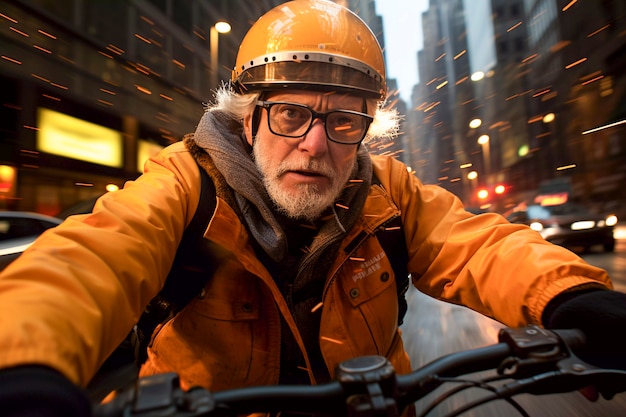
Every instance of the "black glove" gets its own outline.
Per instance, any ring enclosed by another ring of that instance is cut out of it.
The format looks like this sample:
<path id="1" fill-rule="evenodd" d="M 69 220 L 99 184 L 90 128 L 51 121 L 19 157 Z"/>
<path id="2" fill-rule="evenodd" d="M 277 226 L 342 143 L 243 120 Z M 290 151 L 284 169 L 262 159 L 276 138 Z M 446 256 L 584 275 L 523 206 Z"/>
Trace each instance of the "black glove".
<path id="1" fill-rule="evenodd" d="M 582 359 L 593 365 L 600 367 L 626 370 L 626 293 L 597 289 L 596 290 L 576 291 L 562 294 L 551 301 L 544 312 L 542 319 L 545 327 L 552 329 L 560 329 L 575 328 L 579 329 L 586 335 L 587 341 L 585 349 L 575 353 Z"/>
<path id="2" fill-rule="evenodd" d="M 60 373 L 50 368 L 42 366 L 21 366 L 18 367 L 0 370 L 0 414 L 5 417 L 91 417 L 91 405 L 85 393 Z"/>

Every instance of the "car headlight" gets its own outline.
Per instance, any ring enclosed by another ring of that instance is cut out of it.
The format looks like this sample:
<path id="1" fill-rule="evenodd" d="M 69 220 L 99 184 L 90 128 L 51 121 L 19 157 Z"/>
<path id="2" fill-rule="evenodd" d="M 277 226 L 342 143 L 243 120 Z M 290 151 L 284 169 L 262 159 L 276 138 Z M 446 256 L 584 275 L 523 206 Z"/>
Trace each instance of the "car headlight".
<path id="1" fill-rule="evenodd" d="M 542 223 L 538 222 L 533 222 L 528 226 L 533 230 L 539 232 L 543 230 L 544 227 Z"/>
<path id="2" fill-rule="evenodd" d="M 596 225 L 596 221 L 578 221 L 573 223 L 570 225 L 571 230 L 587 230 L 591 229 Z M 598 227 L 602 227 L 604 225 L 601 225 L 599 221 L 598 223 Z"/>
<path id="3" fill-rule="evenodd" d="M 605 222 L 606 226 L 610 226 L 608 227 L 614 226 L 617 224 L 618 220 L 617 216 L 613 215 L 609 215 L 605 220 Z"/>

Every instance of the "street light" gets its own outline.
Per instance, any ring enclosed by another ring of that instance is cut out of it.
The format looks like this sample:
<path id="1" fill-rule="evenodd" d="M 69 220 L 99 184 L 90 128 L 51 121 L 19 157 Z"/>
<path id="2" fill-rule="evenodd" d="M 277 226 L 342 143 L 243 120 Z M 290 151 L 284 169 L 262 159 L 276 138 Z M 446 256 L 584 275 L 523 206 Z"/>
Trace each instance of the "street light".
<path id="1" fill-rule="evenodd" d="M 542 120 L 545 124 L 550 123 L 555 120 L 555 116 L 556 117 L 554 113 L 550 112 L 545 115 L 544 116 Z"/>
<path id="2" fill-rule="evenodd" d="M 479 118 L 473 118 L 469 123 L 469 127 L 473 129 L 475 129 L 481 126 L 482 124 L 482 120 Z"/>
<path id="3" fill-rule="evenodd" d="M 224 21 L 217 21 L 210 29 L 210 61 L 211 69 L 210 67 L 211 82 L 210 84 L 211 88 L 216 88 L 218 84 L 218 73 L 219 57 L 218 53 L 219 43 L 219 35 L 220 33 L 224 34 L 230 32 L 231 28 L 230 24 Z"/>
<path id="4" fill-rule="evenodd" d="M 491 168 L 490 145 L 490 138 L 488 134 L 483 134 L 478 138 L 477 142 L 481 145 L 483 154 L 483 158 L 485 167 L 485 171 L 487 182 L 489 182 L 491 175 Z"/>
<path id="5" fill-rule="evenodd" d="M 485 73 L 482 71 L 477 71 L 473 73 L 472 73 L 470 77 L 471 80 L 475 82 L 482 80 L 485 76 Z"/>

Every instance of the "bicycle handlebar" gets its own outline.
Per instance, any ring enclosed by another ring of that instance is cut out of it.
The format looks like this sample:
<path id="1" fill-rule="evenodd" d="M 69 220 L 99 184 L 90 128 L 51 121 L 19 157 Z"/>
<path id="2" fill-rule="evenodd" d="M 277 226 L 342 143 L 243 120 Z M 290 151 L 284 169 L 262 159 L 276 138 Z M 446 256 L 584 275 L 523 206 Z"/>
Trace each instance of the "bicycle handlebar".
<path id="1" fill-rule="evenodd" d="M 497 344 L 450 354 L 433 361 L 407 375 L 397 375 L 386 358 L 378 356 L 363 356 L 343 362 L 337 368 L 335 381 L 318 385 L 284 385 L 249 387 L 216 392 L 211 392 L 198 387 L 185 392 L 180 388 L 177 375 L 172 373 L 140 378 L 133 388 L 120 392 L 111 403 L 97 405 L 93 410 L 96 417 L 140 416 L 205 417 L 233 416 L 240 414 L 286 412 L 332 415 L 346 415 L 357 417 L 399 416 L 406 407 L 430 393 L 452 378 L 487 370 L 497 370 L 497 377 L 479 381 L 471 385 L 484 387 L 485 383 L 508 381 L 497 385 L 489 385 L 492 395 L 475 403 L 466 404 L 461 410 L 465 410 L 496 399 L 507 399 L 510 403 L 513 396 L 521 393 L 542 394 L 570 392 L 591 385 L 610 395 L 626 390 L 626 371 L 597 368 L 581 360 L 572 353 L 585 346 L 585 336 L 578 330 L 545 330 L 535 325 L 518 329 L 506 328 L 501 330 Z"/>

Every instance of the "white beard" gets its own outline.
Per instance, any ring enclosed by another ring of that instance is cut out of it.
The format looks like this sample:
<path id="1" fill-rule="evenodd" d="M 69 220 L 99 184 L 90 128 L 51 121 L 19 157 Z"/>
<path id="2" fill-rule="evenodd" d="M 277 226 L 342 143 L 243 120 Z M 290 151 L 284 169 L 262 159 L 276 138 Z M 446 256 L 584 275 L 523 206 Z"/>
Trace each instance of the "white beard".
<path id="1" fill-rule="evenodd" d="M 342 172 L 336 172 L 325 162 L 312 158 L 303 158 L 297 161 L 290 161 L 284 160 L 277 166 L 271 166 L 271 162 L 268 156 L 271 149 L 261 144 L 268 141 L 256 141 L 253 148 L 255 162 L 263 178 L 264 184 L 270 197 L 282 213 L 291 218 L 312 221 L 318 218 L 324 210 L 331 206 L 341 193 L 350 177 L 356 163 L 356 158 L 351 167 Z M 331 180 L 330 187 L 324 192 L 320 191 L 318 186 L 314 184 L 300 184 L 294 192 L 285 190 L 280 183 L 280 176 L 288 170 L 312 169 L 325 175 Z"/>

